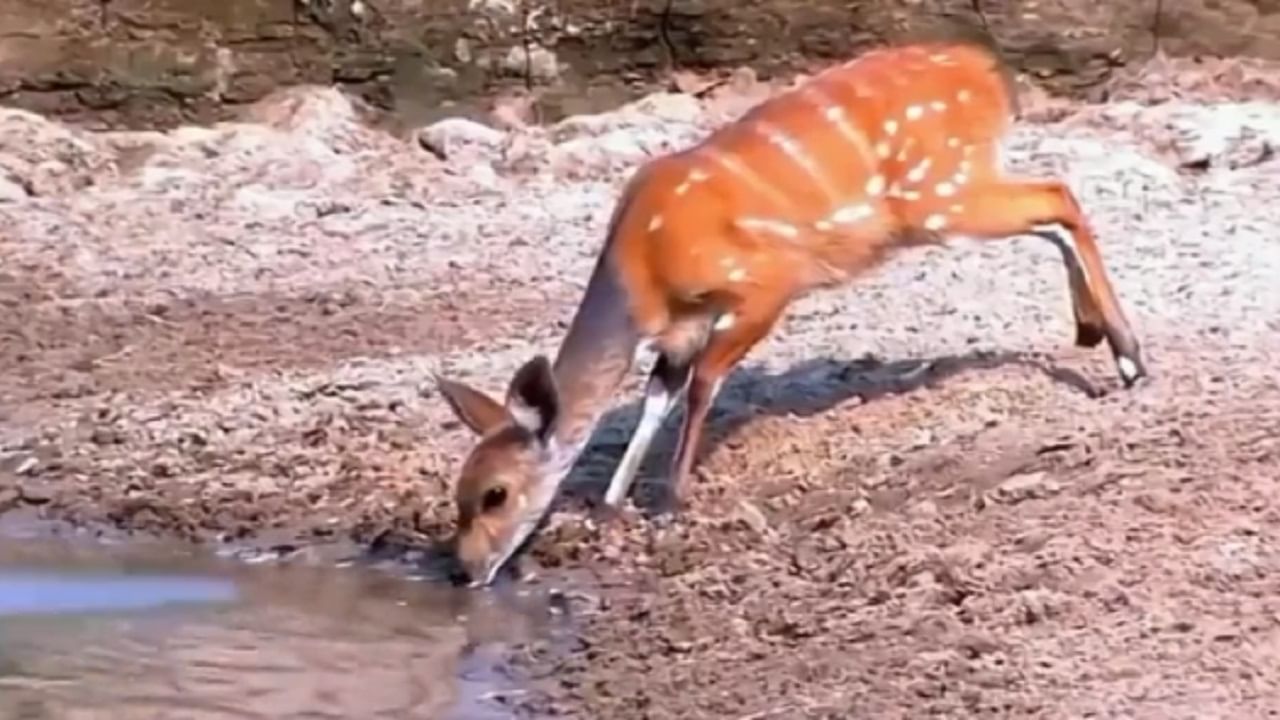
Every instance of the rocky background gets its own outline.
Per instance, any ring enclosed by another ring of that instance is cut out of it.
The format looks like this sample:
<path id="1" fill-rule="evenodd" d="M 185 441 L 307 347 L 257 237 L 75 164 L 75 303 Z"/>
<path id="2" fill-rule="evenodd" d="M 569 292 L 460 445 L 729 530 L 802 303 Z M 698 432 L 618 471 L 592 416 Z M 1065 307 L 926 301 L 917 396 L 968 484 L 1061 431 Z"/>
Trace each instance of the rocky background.
<path id="1" fill-rule="evenodd" d="M 1095 97 L 1118 68 L 1148 59 L 1159 49 L 1173 56 L 1210 55 L 1280 59 L 1280 3 L 1276 0 L 1138 0 L 1124 3 L 1087 0 L 359 0 L 0 0 L 0 103 L 102 127 L 168 127 L 231 117 L 235 107 L 258 100 L 275 87 L 300 83 L 337 84 L 417 125 L 445 115 L 481 113 L 497 92 L 533 93 L 537 119 L 554 121 L 571 114 L 607 109 L 672 81 L 679 71 L 721 72 L 748 64 L 764 77 L 801 71 L 887 40 L 972 30 L 989 33 L 1018 68 L 1057 92 Z"/>

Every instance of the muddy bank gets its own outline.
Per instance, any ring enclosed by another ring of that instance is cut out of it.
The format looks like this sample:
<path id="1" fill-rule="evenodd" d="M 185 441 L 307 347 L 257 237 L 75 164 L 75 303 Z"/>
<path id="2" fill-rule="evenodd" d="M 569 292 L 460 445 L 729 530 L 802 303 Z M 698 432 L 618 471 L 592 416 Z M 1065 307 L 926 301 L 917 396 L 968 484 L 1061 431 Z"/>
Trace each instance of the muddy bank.
<path id="1" fill-rule="evenodd" d="M 39 2 L 0 2 L 0 103 L 104 127 L 155 128 L 222 119 L 276 89 L 302 83 L 331 84 L 415 124 L 447 115 L 484 113 L 496 92 L 515 92 L 536 97 L 536 114 L 551 121 L 573 114 L 608 109 L 699 73 L 722 74 L 747 64 L 767 77 L 791 75 L 888 41 L 959 32 L 980 32 L 992 38 L 1021 72 L 1070 97 L 1097 97 L 1118 70 L 1147 61 L 1158 48 L 1174 56 L 1280 59 L 1280 9 L 1254 0 L 1100 3 L 1089 0 L 1017 0 L 1001 3 L 943 0 L 845 2 L 841 0 L 768 0 L 746 3 L 723 0 L 559 0 L 434 0 L 428 3 L 397 0 L 50 0 Z"/>
<path id="2" fill-rule="evenodd" d="M 1060 173 L 1074 184 L 1096 227 L 1113 280 L 1144 342 L 1154 377 L 1133 392 L 1119 390 L 1106 352 L 1074 350 L 1066 284 L 1057 251 L 1029 238 L 907 256 L 849 288 L 804 300 L 727 384 L 692 493 L 694 509 L 671 528 L 635 522 L 599 530 L 583 522 L 582 503 L 600 490 L 635 419 L 638 372 L 573 480 L 569 495 L 527 564 L 553 579 L 566 567 L 588 573 L 577 648 L 555 652 L 531 642 L 515 661 L 542 679 L 521 707 L 573 717 L 798 717 L 1005 714 L 1255 718 L 1275 705 L 1278 477 L 1277 294 L 1280 104 L 1234 101 L 1219 79 L 1180 73 L 1171 102 L 1040 108 L 1009 140 L 1013 170 Z M 435 369 L 495 391 L 532 351 L 553 351 L 585 281 L 621 180 L 645 156 L 689 142 L 751 101 L 729 96 L 706 105 L 682 95 L 654 96 L 616 113 L 506 134 L 454 124 L 432 128 L 424 146 L 368 127 L 340 92 L 298 88 L 253 107 L 250 122 L 151 133 L 87 133 L 16 110 L 0 114 L 0 509 L 157 533 L 170 538 L 296 548 L 393 538 L 424 543 L 448 526 L 451 473 L 470 441 L 429 385 Z M 668 432 L 648 467 L 657 470 L 671 447 Z"/>

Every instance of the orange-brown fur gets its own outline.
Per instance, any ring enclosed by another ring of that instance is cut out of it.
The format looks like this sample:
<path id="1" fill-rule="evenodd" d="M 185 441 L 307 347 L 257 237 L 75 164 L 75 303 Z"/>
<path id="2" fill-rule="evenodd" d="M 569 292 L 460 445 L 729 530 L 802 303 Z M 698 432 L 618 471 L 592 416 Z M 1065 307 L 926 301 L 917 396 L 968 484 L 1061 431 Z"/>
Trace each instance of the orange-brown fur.
<path id="1" fill-rule="evenodd" d="M 984 240 L 1031 233 L 1053 241 L 1063 253 L 1075 311 L 1078 345 L 1094 346 L 1108 339 L 1126 386 L 1145 374 L 1140 349 L 1113 291 L 1091 230 L 1072 192 L 1060 181 L 1006 178 L 997 153 L 1016 106 L 1008 77 L 991 52 L 971 44 L 941 43 L 881 49 L 824 73 L 759 105 L 693 147 L 653 160 L 635 173 L 618 202 L 592 279 L 553 367 L 540 356 L 523 366 L 510 385 L 506 407 L 456 382 L 441 385 L 458 415 L 483 437 L 466 461 L 458 486 L 460 554 L 471 575 L 490 579 L 546 505 L 629 367 L 636 342 L 654 340 L 661 356 L 649 379 L 640 423 L 611 483 L 606 503 L 620 504 L 658 424 L 681 393 L 688 404 L 669 476 L 677 495 L 692 467 L 706 416 L 724 377 L 770 331 L 798 295 L 854 280 L 902 248 L 958 235 Z M 497 488 L 512 501 L 485 505 L 482 499 Z"/>
<path id="2" fill-rule="evenodd" d="M 974 95 L 968 103 L 950 102 L 943 113 L 928 112 L 908 130 L 919 154 L 943 159 L 956 153 L 943 145 L 948 137 L 958 137 L 981 154 L 973 158 L 975 181 L 994 173 L 994 144 L 1006 130 L 1012 103 L 1000 68 L 986 51 L 966 44 L 881 49 L 814 77 L 809 82 L 762 103 L 692 147 L 653 161 L 633 178 L 636 197 L 611 249 L 619 258 L 639 326 L 659 334 L 670 321 L 671 303 L 719 291 L 738 293 L 747 291 L 728 287 L 720 263 L 729 254 L 749 264 L 752 290 L 789 294 L 821 282 L 830 266 L 853 274 L 880 262 L 897 236 L 917 227 L 938 203 L 907 203 L 885 199 L 880 223 L 856 234 L 810 232 L 803 249 L 733 228 L 728 222 L 746 212 L 785 218 L 818 218 L 833 208 L 831 199 L 808 191 L 809 179 L 780 149 L 765 142 L 752 129 L 764 120 L 786 130 L 816 158 L 836 189 L 853 197 L 872 174 L 881 173 L 891 185 L 907 170 L 908 160 L 875 158 L 872 140 L 886 118 L 902 117 L 906 107 L 920 99 L 954 96 L 954 88 L 965 87 Z M 777 193 L 762 193 L 720 170 L 707 157 L 708 149 L 734 156 L 782 189 L 789 203 L 780 202 Z M 848 112 L 852 126 L 865 135 L 862 149 L 852 145 L 808 98 L 816 85 Z M 678 198 L 671 191 L 697 168 L 711 176 Z M 668 220 L 658 232 L 645 231 L 652 217 L 661 212 Z M 928 58 L 943 53 L 952 61 L 941 66 Z"/>

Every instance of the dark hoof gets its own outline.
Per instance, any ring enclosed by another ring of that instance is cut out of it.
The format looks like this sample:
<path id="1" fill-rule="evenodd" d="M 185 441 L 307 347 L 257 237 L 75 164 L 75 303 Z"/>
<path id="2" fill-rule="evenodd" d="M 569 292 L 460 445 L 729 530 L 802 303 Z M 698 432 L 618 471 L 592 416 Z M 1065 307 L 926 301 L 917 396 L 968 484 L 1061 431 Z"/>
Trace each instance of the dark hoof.
<path id="1" fill-rule="evenodd" d="M 670 492 L 660 493 L 651 507 L 651 517 L 654 524 L 659 527 L 667 527 L 675 523 L 684 511 L 686 503 L 682 497 Z"/>
<path id="2" fill-rule="evenodd" d="M 1105 338 L 1105 333 L 1101 327 L 1077 321 L 1077 332 L 1075 340 L 1076 346 L 1086 348 L 1093 348 L 1098 346 Z"/>
<path id="3" fill-rule="evenodd" d="M 623 524 L 629 522 L 631 518 L 631 513 L 621 507 L 601 502 L 591 510 L 589 517 L 596 525 L 604 527 L 616 524 Z"/>

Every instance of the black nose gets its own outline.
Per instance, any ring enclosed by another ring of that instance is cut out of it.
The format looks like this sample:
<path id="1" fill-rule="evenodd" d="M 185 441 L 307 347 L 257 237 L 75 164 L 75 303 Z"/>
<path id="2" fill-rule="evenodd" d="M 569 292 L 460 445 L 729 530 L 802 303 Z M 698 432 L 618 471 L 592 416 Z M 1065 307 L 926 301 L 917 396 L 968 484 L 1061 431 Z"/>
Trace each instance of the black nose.
<path id="1" fill-rule="evenodd" d="M 453 586 L 458 587 L 467 586 L 470 582 L 470 576 L 465 571 L 459 570 L 454 570 L 449 573 L 448 577 L 449 581 Z"/>

